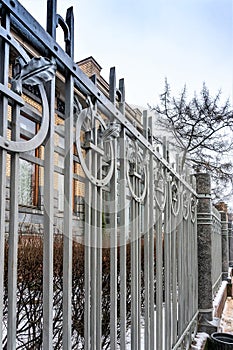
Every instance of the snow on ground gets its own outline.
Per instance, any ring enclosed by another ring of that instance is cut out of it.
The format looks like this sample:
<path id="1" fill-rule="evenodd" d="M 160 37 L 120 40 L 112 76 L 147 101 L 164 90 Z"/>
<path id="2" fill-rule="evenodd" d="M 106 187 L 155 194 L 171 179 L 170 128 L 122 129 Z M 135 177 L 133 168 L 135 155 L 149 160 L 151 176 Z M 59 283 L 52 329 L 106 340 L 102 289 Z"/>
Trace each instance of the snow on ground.
<path id="1" fill-rule="evenodd" d="M 202 350 L 203 348 L 203 343 L 204 345 L 206 341 L 209 336 L 207 335 L 209 334 L 202 332 L 204 333 L 197 333 L 196 338 L 195 336 L 195 340 L 191 346 L 191 350 Z"/>

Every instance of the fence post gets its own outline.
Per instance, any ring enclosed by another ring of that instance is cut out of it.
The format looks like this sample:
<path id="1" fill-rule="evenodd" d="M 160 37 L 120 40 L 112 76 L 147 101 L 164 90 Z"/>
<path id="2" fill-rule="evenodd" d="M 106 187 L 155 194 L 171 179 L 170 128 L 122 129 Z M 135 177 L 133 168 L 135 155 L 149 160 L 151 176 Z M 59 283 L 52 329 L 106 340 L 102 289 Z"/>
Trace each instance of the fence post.
<path id="1" fill-rule="evenodd" d="M 203 173 L 198 173 L 196 176 L 196 187 L 198 196 L 197 217 L 198 263 L 198 290 L 199 326 L 199 331 L 208 333 L 209 334 L 217 330 L 217 326 L 213 323 L 213 314 L 212 291 L 212 256 L 211 251 L 212 248 L 211 244 L 212 232 L 212 212 L 211 189 L 211 179 L 209 174 Z"/>

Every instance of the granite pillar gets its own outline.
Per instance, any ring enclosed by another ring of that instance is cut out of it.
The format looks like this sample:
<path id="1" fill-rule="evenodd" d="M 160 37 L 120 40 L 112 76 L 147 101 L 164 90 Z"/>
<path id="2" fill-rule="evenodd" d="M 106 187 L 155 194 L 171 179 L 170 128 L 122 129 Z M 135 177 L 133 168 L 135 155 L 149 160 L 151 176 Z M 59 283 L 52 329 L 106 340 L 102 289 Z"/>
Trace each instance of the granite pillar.
<path id="1" fill-rule="evenodd" d="M 213 317 L 212 288 L 212 252 L 211 248 L 212 230 L 212 211 L 211 188 L 211 179 L 209 174 L 203 173 L 198 173 L 196 176 L 196 187 L 199 198 L 198 200 L 197 213 L 198 260 L 198 297 L 199 319 L 199 331 L 208 333 L 209 334 L 217 330 L 217 326 Z"/>

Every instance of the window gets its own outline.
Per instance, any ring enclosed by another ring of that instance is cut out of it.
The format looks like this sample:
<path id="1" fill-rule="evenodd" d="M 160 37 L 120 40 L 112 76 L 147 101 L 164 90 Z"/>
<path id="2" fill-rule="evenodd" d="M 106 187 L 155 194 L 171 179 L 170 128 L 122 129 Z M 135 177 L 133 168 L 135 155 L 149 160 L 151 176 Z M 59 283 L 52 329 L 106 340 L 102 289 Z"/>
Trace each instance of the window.
<path id="1" fill-rule="evenodd" d="M 24 159 L 20 159 L 19 182 L 19 204 L 25 206 L 38 206 L 39 181 L 39 168 L 38 164 L 33 163 L 33 158 L 39 156 L 39 150 L 37 149 L 26 153 L 29 157 L 24 158 L 30 158 L 30 160 Z M 23 140 L 29 140 L 35 135 L 38 130 L 38 124 L 25 115 L 20 115 L 20 138 Z"/>

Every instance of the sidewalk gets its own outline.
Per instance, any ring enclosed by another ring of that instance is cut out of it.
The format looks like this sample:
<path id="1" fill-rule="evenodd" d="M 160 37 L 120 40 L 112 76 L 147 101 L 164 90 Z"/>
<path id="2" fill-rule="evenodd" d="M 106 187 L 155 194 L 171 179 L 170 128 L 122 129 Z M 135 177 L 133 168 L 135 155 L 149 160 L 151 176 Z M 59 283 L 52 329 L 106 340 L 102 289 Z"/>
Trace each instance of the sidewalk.
<path id="1" fill-rule="evenodd" d="M 222 332 L 229 333 L 233 334 L 233 298 L 231 297 L 227 297 L 223 312 L 221 319 L 220 325 Z"/>

